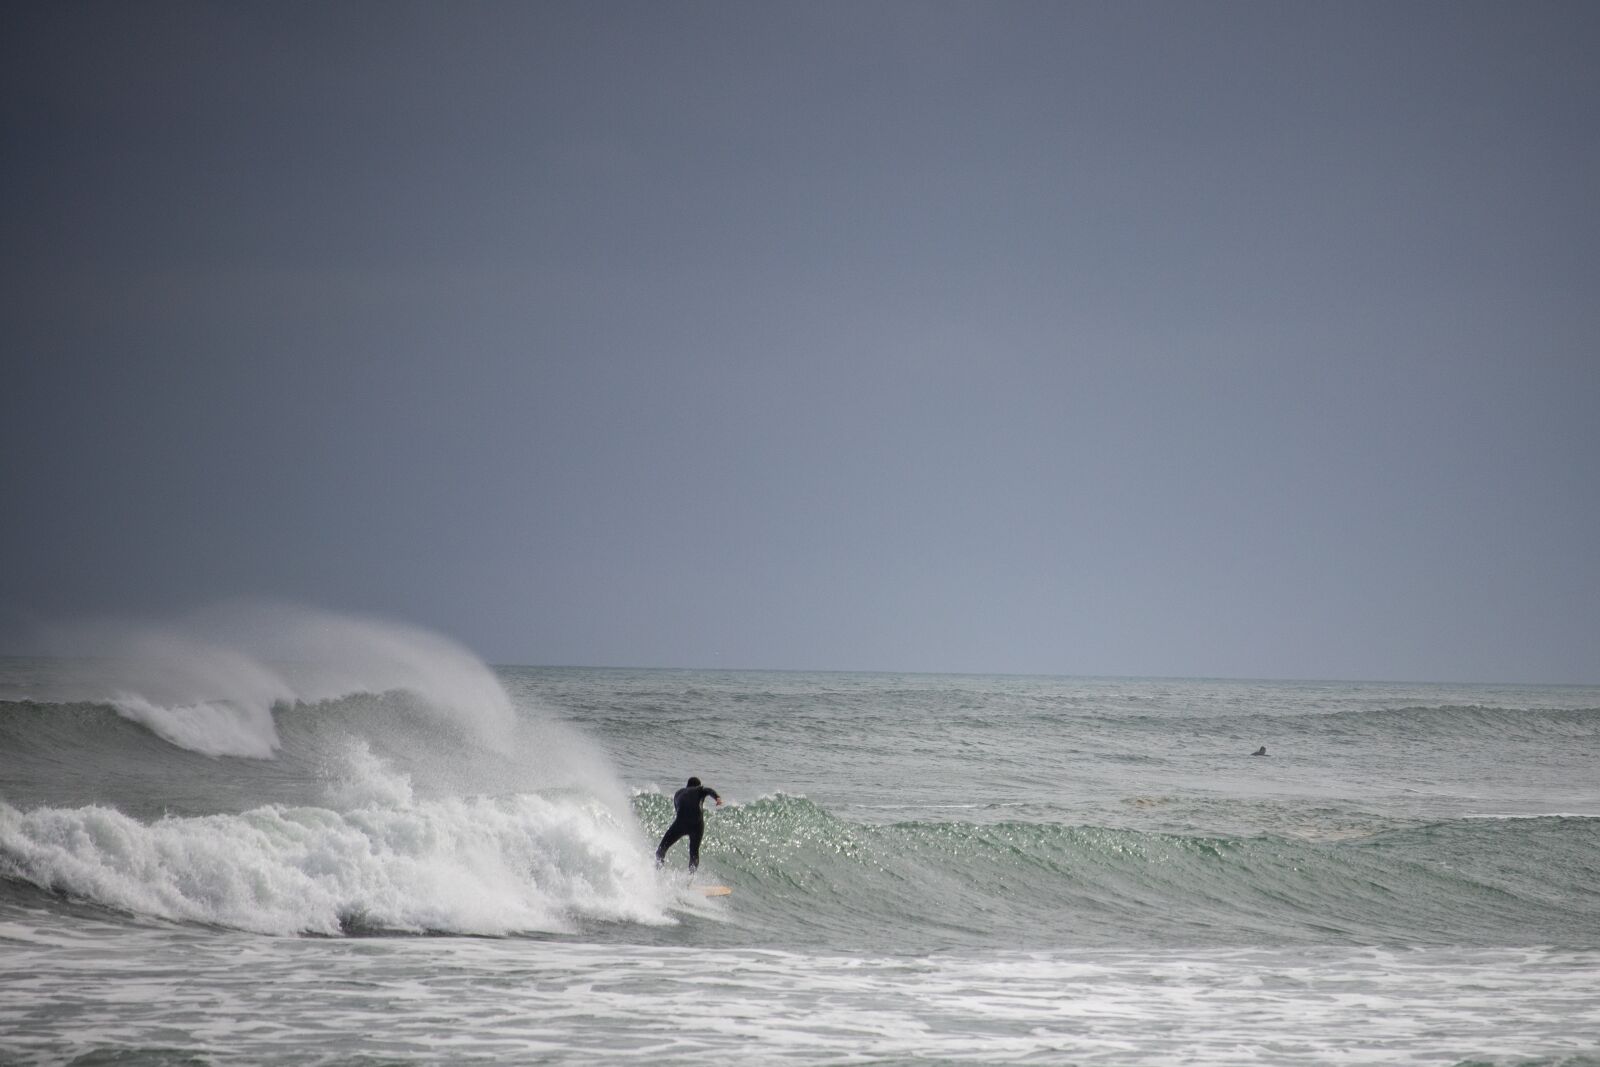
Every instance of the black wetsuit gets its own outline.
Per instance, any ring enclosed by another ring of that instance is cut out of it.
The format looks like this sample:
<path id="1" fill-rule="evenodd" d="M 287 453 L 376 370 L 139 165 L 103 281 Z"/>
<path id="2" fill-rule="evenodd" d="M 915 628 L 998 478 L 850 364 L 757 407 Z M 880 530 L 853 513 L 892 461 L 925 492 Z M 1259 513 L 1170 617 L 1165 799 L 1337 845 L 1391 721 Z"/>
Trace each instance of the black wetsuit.
<path id="1" fill-rule="evenodd" d="M 716 791 L 709 787 L 698 785 L 681 788 L 674 794 L 673 801 L 676 812 L 675 819 L 666 831 L 656 852 L 656 861 L 658 866 L 664 862 L 666 852 L 683 836 L 689 837 L 689 871 L 697 870 L 700 845 L 704 830 L 704 820 L 701 805 L 707 796 L 721 800 Z"/>

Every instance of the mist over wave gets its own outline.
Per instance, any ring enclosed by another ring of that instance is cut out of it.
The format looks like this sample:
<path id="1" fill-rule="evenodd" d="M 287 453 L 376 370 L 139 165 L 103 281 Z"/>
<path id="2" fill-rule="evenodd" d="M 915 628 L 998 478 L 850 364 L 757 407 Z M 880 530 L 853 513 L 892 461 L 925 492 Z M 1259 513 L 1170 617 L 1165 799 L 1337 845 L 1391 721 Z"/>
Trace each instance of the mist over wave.
<path id="1" fill-rule="evenodd" d="M 273 933 L 333 933 L 363 929 L 470 932 L 561 931 L 582 920 L 664 922 L 668 896 L 656 877 L 616 772 L 598 746 L 531 700 L 514 702 L 494 673 L 470 652 L 442 636 L 399 624 L 282 605 L 233 604 L 171 623 L 82 626 L 57 632 L 56 648 L 74 653 L 28 681 L 21 700 L 0 700 L 0 877 L 135 914 Z"/>
<path id="2" fill-rule="evenodd" d="M 172 743 L 207 755 L 269 758 L 281 744 L 272 712 L 276 707 L 319 703 L 358 693 L 409 692 L 441 716 L 490 745 L 507 742 L 515 717 L 510 701 L 493 672 L 468 650 L 443 636 L 404 624 L 273 603 L 237 603 L 207 609 L 171 623 L 101 623 L 54 628 L 46 638 L 49 649 L 81 663 L 67 684 L 72 700 L 104 702 Z"/>

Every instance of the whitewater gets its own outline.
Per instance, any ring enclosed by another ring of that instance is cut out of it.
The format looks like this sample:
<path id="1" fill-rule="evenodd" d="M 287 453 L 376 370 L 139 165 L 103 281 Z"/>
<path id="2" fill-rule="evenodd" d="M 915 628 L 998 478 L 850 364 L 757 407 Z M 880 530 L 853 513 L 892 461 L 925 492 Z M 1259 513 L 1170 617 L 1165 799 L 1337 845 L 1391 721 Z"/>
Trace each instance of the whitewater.
<path id="1" fill-rule="evenodd" d="M 1100 1064 L 1600 1064 L 1600 687 L 489 667 L 455 642 L 416 627 L 288 607 L 233 607 L 166 625 L 119 624 L 72 632 L 53 656 L 0 659 L 0 1063 L 327 1064 L 690 1062 L 717 1055 L 755 1063 L 1034 1062 Z M 728 804 L 710 809 L 701 871 L 690 877 L 682 844 L 658 872 L 651 854 L 687 775 L 712 784 Z M 731 897 L 703 898 L 708 883 L 731 885 Z"/>

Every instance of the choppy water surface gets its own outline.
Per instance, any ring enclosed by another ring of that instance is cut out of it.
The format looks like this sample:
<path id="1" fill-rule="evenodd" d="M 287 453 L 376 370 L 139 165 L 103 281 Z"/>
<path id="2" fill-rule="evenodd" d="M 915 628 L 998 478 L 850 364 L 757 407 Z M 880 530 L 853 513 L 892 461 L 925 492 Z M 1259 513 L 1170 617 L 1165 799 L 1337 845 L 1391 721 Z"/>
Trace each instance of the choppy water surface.
<path id="1" fill-rule="evenodd" d="M 339 671 L 168 642 L 157 657 L 0 663 L 0 1059 L 22 1062 L 679 1062 L 719 1053 L 757 1062 L 887 1062 L 922 1059 L 1114 1063 L 1588 1063 L 1600 1057 L 1600 690 L 1571 688 L 487 668 L 435 637 L 322 619 L 318 646 L 340 650 Z M 710 814 L 701 881 L 732 885 L 732 897 L 704 900 L 682 870 L 684 847 L 657 873 L 649 853 L 671 813 L 667 795 L 695 773 L 730 801 Z"/>

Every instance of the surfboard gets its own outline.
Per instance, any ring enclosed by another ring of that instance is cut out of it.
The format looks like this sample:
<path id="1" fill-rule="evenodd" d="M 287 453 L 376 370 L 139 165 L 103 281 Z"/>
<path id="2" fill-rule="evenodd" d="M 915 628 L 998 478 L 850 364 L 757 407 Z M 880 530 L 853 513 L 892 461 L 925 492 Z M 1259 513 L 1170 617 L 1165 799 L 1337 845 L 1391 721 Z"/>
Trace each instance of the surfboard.
<path id="1" fill-rule="evenodd" d="M 730 895 L 732 891 L 730 887 L 718 885 L 709 885 L 696 887 L 702 894 L 708 897 Z"/>

